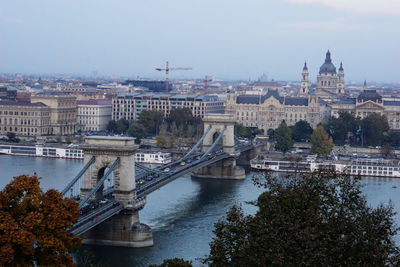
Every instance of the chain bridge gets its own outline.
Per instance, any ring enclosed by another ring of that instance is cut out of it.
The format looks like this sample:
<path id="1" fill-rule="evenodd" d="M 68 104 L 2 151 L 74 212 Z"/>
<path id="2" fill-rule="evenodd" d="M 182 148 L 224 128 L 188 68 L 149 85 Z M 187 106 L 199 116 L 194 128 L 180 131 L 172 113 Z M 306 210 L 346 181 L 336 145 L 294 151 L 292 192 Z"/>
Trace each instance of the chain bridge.
<path id="1" fill-rule="evenodd" d="M 124 137 L 91 136 L 87 137 L 83 146 L 84 154 L 84 167 L 76 176 L 62 191 L 63 196 L 76 199 L 79 204 L 80 214 L 77 222 L 70 231 L 75 234 L 81 236 L 85 244 L 121 246 L 130 247 L 142 247 L 154 245 L 150 227 L 139 222 L 139 211 L 145 206 L 147 195 L 183 175 L 192 173 L 192 177 L 199 178 L 232 179 L 245 179 L 245 170 L 235 164 L 240 155 L 250 152 L 254 153 L 268 144 L 264 141 L 256 142 L 238 140 L 234 135 L 234 120 L 232 115 L 226 114 L 210 114 L 204 118 L 204 134 L 194 146 L 182 157 L 176 161 L 153 169 L 135 162 L 135 151 L 139 148 L 134 142 L 134 138 Z"/>

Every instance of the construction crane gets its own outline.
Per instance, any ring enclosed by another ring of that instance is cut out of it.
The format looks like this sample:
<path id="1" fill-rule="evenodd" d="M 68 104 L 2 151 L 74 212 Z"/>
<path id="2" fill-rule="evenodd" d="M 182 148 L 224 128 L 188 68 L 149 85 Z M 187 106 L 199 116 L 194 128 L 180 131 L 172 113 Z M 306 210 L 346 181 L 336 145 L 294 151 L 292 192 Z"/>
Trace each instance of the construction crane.
<path id="1" fill-rule="evenodd" d="M 205 85 L 204 88 L 205 93 L 207 93 L 207 84 L 208 82 L 212 82 L 213 80 L 212 76 L 208 76 L 206 75 L 203 81 Z"/>
<path id="2" fill-rule="evenodd" d="M 166 92 L 168 92 L 169 82 L 169 71 L 176 70 L 192 70 L 192 68 L 183 68 L 181 67 L 169 68 L 169 64 L 167 60 L 166 63 L 166 67 L 164 68 L 157 68 L 154 70 L 161 71 L 165 71 L 166 75 L 165 86 Z"/>

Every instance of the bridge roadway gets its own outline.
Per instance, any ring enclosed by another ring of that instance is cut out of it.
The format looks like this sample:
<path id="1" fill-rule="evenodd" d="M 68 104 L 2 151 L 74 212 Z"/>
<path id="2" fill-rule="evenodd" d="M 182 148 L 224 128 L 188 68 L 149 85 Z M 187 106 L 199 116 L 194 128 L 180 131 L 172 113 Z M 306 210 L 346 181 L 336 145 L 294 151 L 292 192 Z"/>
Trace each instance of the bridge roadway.
<path id="1" fill-rule="evenodd" d="M 145 196 L 158 189 L 181 176 L 229 157 L 229 155 L 221 150 L 217 150 L 216 152 L 213 152 L 203 159 L 201 159 L 201 155 L 195 155 L 186 159 L 185 165 L 181 166 L 179 161 L 171 164 L 167 164 L 157 168 L 156 172 L 158 176 L 150 180 L 145 180 L 145 183 L 139 184 L 137 179 L 136 186 L 136 192 L 137 198 L 134 206 L 134 210 L 139 210 L 143 208 L 145 204 Z M 70 232 L 78 235 L 82 234 L 111 217 L 119 213 L 123 210 L 123 206 L 113 198 L 113 188 L 109 188 L 103 191 L 104 200 L 91 201 L 80 210 L 78 221 L 73 227 Z M 235 144 L 235 152 L 244 152 L 264 143 L 258 143 L 254 144 L 246 142 Z M 165 169 L 169 167 L 169 171 Z M 141 174 L 141 180 L 143 175 Z"/>

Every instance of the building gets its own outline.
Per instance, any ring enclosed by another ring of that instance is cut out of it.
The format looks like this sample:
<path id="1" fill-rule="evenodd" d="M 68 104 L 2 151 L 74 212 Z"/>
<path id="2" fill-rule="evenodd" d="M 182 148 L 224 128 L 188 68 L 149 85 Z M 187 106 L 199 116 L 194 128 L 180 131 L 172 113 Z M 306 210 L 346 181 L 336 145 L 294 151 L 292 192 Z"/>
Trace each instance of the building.
<path id="1" fill-rule="evenodd" d="M 320 114 L 321 112 L 319 99 L 315 96 L 301 97 L 284 97 L 280 96 L 277 90 L 269 90 L 265 95 L 247 95 L 227 94 L 226 113 L 233 114 L 237 122 L 242 124 L 247 127 L 256 127 L 264 130 L 265 134 L 270 129 L 276 129 L 284 119 L 288 125 L 292 125 L 301 120 L 306 120 L 314 129 L 321 120 Z"/>
<path id="2" fill-rule="evenodd" d="M 205 114 L 216 113 L 224 113 L 224 101 L 218 100 L 218 97 L 213 95 L 188 95 L 166 94 L 125 94 L 113 98 L 112 109 L 112 119 L 117 120 L 124 118 L 131 121 L 138 119 L 140 114 L 143 110 L 159 110 L 163 111 L 165 116 L 169 116 L 170 111 L 175 108 L 188 108 L 192 110 L 193 116 L 204 118 Z"/>
<path id="3" fill-rule="evenodd" d="M 149 80 L 127 80 L 123 83 L 121 84 L 126 85 L 130 85 L 134 87 L 142 87 L 147 88 L 150 90 L 148 91 L 157 92 L 164 92 L 166 88 L 166 83 L 165 81 Z M 169 88 L 172 89 L 170 84 L 169 83 Z"/>
<path id="4" fill-rule="evenodd" d="M 305 62 L 302 73 L 301 85 L 300 92 L 303 95 L 308 95 L 309 93 L 309 74 L 308 70 L 307 63 Z"/>
<path id="5" fill-rule="evenodd" d="M 366 117 L 372 113 L 377 113 L 383 115 L 387 117 L 390 128 L 394 130 L 400 130 L 400 100 L 391 98 L 384 98 L 375 91 L 377 90 L 366 90 L 366 83 L 364 83 L 364 91 L 360 93 L 358 97 L 354 98 L 350 98 L 342 99 L 331 104 L 331 116 L 338 117 L 340 112 L 348 112 L 353 114 L 357 117 L 362 118 Z"/>
<path id="6" fill-rule="evenodd" d="M 16 100 L 17 96 L 17 90 L 10 90 L 6 87 L 4 86 L 0 86 L 0 100 Z"/>
<path id="7" fill-rule="evenodd" d="M 46 105 L 50 108 L 50 135 L 67 135 L 74 134 L 77 130 L 77 112 L 76 97 L 71 95 L 59 94 L 50 92 L 45 94 L 39 94 L 31 96 L 31 103 L 42 103 Z"/>
<path id="8" fill-rule="evenodd" d="M 4 136 L 8 133 L 15 133 L 17 137 L 41 136 L 50 134 L 50 108 L 42 103 L 31 103 L 28 101 L 10 101 L 4 100 L 0 102 L 0 135 Z"/>
<path id="9" fill-rule="evenodd" d="M 93 131 L 97 132 L 106 130 L 107 125 L 111 119 L 112 115 L 112 101 L 110 100 L 91 99 L 91 100 L 77 100 L 78 114 L 78 118 L 77 118 L 79 126 L 79 130 L 84 131 Z"/>
<path id="10" fill-rule="evenodd" d="M 342 63 L 340 63 L 340 67 L 338 73 L 336 71 L 336 66 L 332 63 L 331 54 L 329 49 L 326 54 L 325 62 L 321 65 L 317 79 L 316 95 L 320 97 L 325 99 L 332 98 L 338 98 L 338 94 L 339 96 L 344 94 L 344 71 Z M 303 67 L 303 75 L 304 73 L 304 69 Z"/>

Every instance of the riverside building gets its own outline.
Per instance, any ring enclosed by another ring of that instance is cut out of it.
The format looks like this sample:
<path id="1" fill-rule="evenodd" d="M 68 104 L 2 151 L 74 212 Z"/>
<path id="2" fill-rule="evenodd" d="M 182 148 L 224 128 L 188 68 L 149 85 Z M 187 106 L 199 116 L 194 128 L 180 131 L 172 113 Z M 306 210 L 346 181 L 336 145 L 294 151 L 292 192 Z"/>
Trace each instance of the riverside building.
<path id="1" fill-rule="evenodd" d="M 82 131 L 102 131 L 106 130 L 107 125 L 111 119 L 112 115 L 112 101 L 110 100 L 91 99 L 91 100 L 77 100 L 78 112 L 78 117 L 79 129 Z"/>
<path id="2" fill-rule="evenodd" d="M 224 113 L 224 101 L 218 100 L 218 97 L 213 95 L 188 95 L 166 94 L 126 94 L 124 95 L 119 95 L 113 99 L 112 106 L 112 119 L 117 120 L 124 118 L 131 121 L 138 119 L 140 114 L 143 110 L 150 110 L 154 109 L 163 111 L 165 116 L 168 116 L 171 110 L 175 108 L 189 108 L 192 112 L 193 116 L 204 118 L 205 114 L 216 113 Z"/>

